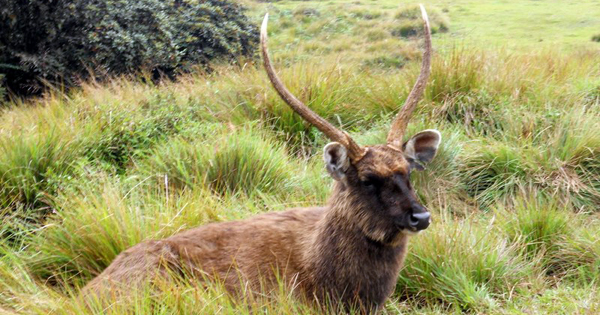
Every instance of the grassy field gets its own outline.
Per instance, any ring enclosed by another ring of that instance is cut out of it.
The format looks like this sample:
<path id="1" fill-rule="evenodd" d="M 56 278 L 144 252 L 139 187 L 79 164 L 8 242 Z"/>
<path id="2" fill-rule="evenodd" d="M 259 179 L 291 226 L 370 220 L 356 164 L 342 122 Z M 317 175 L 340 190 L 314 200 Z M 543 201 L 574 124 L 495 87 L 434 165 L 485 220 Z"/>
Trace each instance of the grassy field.
<path id="1" fill-rule="evenodd" d="M 425 1 L 434 26 L 434 55 L 431 80 L 407 134 L 434 127 L 443 133 L 441 151 L 427 171 L 412 176 L 420 197 L 434 214 L 433 225 L 411 241 L 406 264 L 384 313 L 600 314 L 600 43 L 591 42 L 592 35 L 600 33 L 600 4 L 596 1 L 456 1 Z M 237 66 L 221 65 L 209 74 L 201 71 L 155 86 L 137 78 L 119 78 L 103 83 L 90 82 L 67 94 L 56 90 L 39 99 L 8 102 L 0 115 L 0 314 L 67 314 L 91 312 L 77 297 L 79 288 L 104 269 L 119 252 L 143 240 L 160 238 L 209 222 L 240 219 L 263 212 L 325 203 L 332 184 L 321 163 L 321 148 L 329 141 L 289 110 L 272 89 L 258 61 L 244 60 Z M 419 73 L 419 37 L 409 36 L 414 32 L 413 5 L 405 1 L 334 1 L 246 2 L 257 25 L 266 10 L 270 12 L 271 53 L 287 86 L 321 115 L 348 131 L 362 145 L 383 143 L 391 120 Z M 309 314 L 317 312 L 295 300 L 285 290 L 239 302 L 228 298 L 218 286 L 201 292 L 188 285 L 165 284 L 161 294 L 150 291 L 106 309 L 92 305 L 96 313 L 222 314 L 235 313 Z"/>

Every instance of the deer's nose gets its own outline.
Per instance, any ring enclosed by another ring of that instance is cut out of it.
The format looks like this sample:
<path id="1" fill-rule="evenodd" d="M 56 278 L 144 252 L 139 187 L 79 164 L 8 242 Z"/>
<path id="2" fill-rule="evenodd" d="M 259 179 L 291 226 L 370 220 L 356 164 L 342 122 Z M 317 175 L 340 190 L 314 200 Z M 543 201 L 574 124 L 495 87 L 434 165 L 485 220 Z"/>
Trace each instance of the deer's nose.
<path id="1" fill-rule="evenodd" d="M 409 216 L 408 221 L 408 225 L 412 230 L 419 231 L 426 229 L 429 226 L 431 214 L 428 212 L 420 212 L 418 213 L 413 213 Z"/>

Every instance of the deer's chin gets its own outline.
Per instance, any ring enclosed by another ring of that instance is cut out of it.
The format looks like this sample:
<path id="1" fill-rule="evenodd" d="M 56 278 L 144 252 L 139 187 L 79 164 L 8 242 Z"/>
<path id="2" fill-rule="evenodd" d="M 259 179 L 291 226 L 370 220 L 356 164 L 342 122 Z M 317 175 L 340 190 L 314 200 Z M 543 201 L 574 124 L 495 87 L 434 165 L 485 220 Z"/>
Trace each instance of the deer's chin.
<path id="1" fill-rule="evenodd" d="M 418 230 L 414 231 L 409 229 L 402 229 L 401 234 L 402 234 L 406 236 L 413 236 L 419 234 L 421 231 L 422 230 Z"/>

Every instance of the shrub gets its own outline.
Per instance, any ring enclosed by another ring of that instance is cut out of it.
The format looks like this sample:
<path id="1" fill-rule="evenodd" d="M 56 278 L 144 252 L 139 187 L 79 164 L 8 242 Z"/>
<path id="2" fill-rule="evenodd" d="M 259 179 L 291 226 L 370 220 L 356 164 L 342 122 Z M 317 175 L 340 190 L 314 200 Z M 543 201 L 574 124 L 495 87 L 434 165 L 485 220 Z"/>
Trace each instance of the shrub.
<path id="1" fill-rule="evenodd" d="M 71 85 L 91 74 L 97 77 L 127 73 L 142 70 L 152 70 L 156 75 L 160 73 L 173 74 L 176 69 L 187 69 L 197 63 L 205 64 L 214 59 L 232 59 L 239 55 L 251 55 L 257 39 L 257 32 L 244 15 L 242 7 L 235 3 L 224 0 L 195 1 L 189 0 L 145 0 L 141 1 L 123 0 L 97 1 L 36 1 L 12 0 L 5 4 L 0 12 L 0 73 L 6 76 L 6 86 L 18 95 L 40 91 L 47 82 Z"/>
<path id="2" fill-rule="evenodd" d="M 4 98 L 5 100 L 6 94 L 6 89 L 4 87 L 4 74 L 0 73 L 0 103 Z"/>
<path id="3" fill-rule="evenodd" d="M 596 42 L 600 42 L 600 34 L 595 34 L 597 35 L 593 35 L 591 39 L 592 41 Z"/>

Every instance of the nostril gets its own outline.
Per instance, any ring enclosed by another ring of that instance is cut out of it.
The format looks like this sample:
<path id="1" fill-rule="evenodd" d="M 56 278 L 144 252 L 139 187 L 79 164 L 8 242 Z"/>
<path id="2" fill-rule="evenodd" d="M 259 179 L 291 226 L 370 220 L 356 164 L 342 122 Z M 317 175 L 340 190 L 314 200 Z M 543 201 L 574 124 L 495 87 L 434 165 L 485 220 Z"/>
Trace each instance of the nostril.
<path id="1" fill-rule="evenodd" d="M 427 212 L 422 212 L 420 213 L 414 213 L 409 216 L 409 225 L 411 228 L 415 228 L 419 230 L 421 230 L 427 228 L 430 222 L 431 213 Z"/>
<path id="2" fill-rule="evenodd" d="M 411 216 L 411 221 L 414 217 L 414 219 L 419 221 L 424 220 L 428 220 L 430 217 L 431 216 L 429 212 L 425 212 L 421 213 L 413 213 Z"/>
<path id="3" fill-rule="evenodd" d="M 417 226 L 419 222 L 418 217 L 417 219 L 414 215 L 410 215 L 409 218 L 409 222 L 408 222 L 410 227 L 415 227 Z"/>

